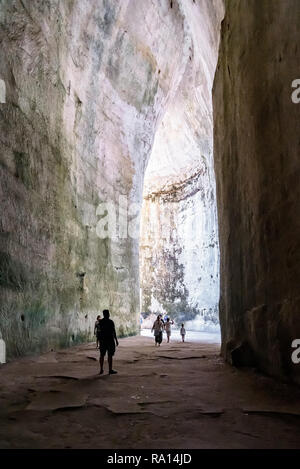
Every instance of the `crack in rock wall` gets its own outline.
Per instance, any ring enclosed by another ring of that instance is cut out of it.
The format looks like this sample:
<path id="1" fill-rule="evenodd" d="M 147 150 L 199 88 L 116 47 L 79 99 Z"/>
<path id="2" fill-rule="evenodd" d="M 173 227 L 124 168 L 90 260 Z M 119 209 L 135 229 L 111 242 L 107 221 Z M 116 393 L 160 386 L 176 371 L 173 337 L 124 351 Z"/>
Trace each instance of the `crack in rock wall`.
<path id="1" fill-rule="evenodd" d="M 300 3 L 296 0 L 279 1 L 227 0 L 225 19 L 222 26 L 221 45 L 213 96 L 215 128 L 215 168 L 217 179 L 221 264 L 221 284 L 220 317 L 222 329 L 222 350 L 227 359 L 235 364 L 256 365 L 268 373 L 300 382 L 300 367 L 292 362 L 292 341 L 300 337 L 299 309 L 300 251 L 299 123 L 300 107 L 292 102 L 292 81 L 299 77 L 300 50 L 299 46 Z"/>
<path id="2" fill-rule="evenodd" d="M 164 312 L 169 314 L 177 323 L 191 321 L 187 324 L 187 328 L 199 330 L 218 329 L 219 274 L 219 258 L 216 217 L 215 197 L 207 173 L 201 171 L 179 186 L 173 183 L 171 190 L 166 192 L 158 192 L 145 196 L 142 215 L 141 260 L 141 286 L 143 315 L 147 313 Z"/>
<path id="3" fill-rule="evenodd" d="M 192 320 L 187 327 L 198 329 L 216 328 L 218 324 L 219 278 L 219 258 L 217 217 L 213 152 L 212 86 L 217 61 L 220 23 L 224 13 L 222 2 L 212 2 L 202 1 L 197 3 L 197 8 L 190 7 L 189 2 L 181 2 L 189 38 L 184 74 L 176 94 L 170 101 L 156 134 L 152 154 L 146 171 L 141 233 L 141 295 L 143 315 L 162 311 L 167 313 L 178 322 Z"/>
<path id="4" fill-rule="evenodd" d="M 0 186 L 1 202 L 0 225 L 0 282 L 1 302 L 0 329 L 6 342 L 9 357 L 64 346 L 92 339 L 95 316 L 105 308 L 110 309 L 120 335 L 133 334 L 138 331 L 139 299 L 139 239 L 100 239 L 95 231 L 99 220 L 95 212 L 101 202 L 114 201 L 118 203 L 120 195 L 126 196 L 129 204 L 135 203 L 141 207 L 144 171 L 151 152 L 157 127 L 182 80 L 189 55 L 190 37 L 181 2 L 138 0 L 75 0 L 71 2 L 56 0 L 3 0 L 0 7 L 0 76 L 6 86 L 6 104 L 0 104 Z M 191 1 L 189 7 L 196 11 L 198 6 Z"/>

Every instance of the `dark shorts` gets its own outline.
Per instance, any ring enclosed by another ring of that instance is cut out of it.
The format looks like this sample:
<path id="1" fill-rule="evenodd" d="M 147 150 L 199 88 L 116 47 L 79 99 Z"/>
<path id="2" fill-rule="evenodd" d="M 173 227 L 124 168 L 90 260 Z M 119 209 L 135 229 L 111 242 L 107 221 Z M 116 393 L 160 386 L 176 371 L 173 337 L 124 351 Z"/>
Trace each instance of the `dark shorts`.
<path id="1" fill-rule="evenodd" d="M 113 340 L 103 340 L 103 338 L 100 342 L 100 354 L 101 356 L 105 356 L 107 351 L 109 356 L 113 356 L 115 352 L 115 341 Z"/>
<path id="2" fill-rule="evenodd" d="M 163 339 L 163 333 L 161 332 L 157 333 L 155 335 L 155 342 L 161 344 Z"/>

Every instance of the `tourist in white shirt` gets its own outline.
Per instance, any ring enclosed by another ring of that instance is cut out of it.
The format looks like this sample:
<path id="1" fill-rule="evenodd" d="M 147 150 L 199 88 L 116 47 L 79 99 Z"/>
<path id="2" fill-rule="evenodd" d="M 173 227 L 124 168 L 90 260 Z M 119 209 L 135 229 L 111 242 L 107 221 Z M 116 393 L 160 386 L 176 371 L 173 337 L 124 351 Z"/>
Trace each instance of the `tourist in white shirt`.
<path id="1" fill-rule="evenodd" d="M 170 342 L 171 330 L 171 325 L 175 324 L 174 323 L 172 320 L 171 322 L 169 318 L 167 318 L 166 323 L 164 325 L 167 336 L 167 340 L 168 344 Z"/>

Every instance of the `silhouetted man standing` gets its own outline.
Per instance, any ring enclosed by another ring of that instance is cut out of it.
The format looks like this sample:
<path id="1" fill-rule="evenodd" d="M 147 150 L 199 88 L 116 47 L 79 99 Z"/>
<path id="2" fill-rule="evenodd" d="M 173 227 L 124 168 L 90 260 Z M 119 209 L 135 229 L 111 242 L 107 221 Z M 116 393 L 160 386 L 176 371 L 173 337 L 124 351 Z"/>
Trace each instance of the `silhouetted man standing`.
<path id="1" fill-rule="evenodd" d="M 110 318 L 109 320 L 110 315 L 109 310 L 103 310 L 103 318 L 100 322 L 100 329 L 99 333 L 100 345 L 100 373 L 98 374 L 103 374 L 103 370 L 104 358 L 107 352 L 108 356 L 109 374 L 116 374 L 117 372 L 113 370 L 112 366 L 113 360 L 113 356 L 115 352 L 115 345 L 118 346 L 118 340 L 116 334 L 114 322 Z"/>

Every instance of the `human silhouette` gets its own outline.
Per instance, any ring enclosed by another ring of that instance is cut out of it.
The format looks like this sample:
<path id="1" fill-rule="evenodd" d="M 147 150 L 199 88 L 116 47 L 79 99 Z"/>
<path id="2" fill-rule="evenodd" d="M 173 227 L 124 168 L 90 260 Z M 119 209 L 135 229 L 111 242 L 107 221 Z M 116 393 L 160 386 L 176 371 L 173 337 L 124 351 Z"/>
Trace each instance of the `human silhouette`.
<path id="1" fill-rule="evenodd" d="M 151 332 L 155 331 L 154 332 L 155 340 L 155 345 L 159 347 L 162 342 L 162 336 L 164 327 L 164 323 L 162 319 L 160 313 L 157 317 L 157 318 L 153 324 Z"/>
<path id="2" fill-rule="evenodd" d="M 97 349 L 100 348 L 100 322 L 101 318 L 99 314 L 96 319 L 94 329 L 94 333 L 96 336 L 96 347 Z"/>
<path id="3" fill-rule="evenodd" d="M 186 331 L 183 323 L 180 330 L 180 333 L 182 338 L 182 342 L 185 342 L 185 339 Z"/>
<path id="4" fill-rule="evenodd" d="M 114 322 L 110 319 L 110 315 L 109 310 L 103 310 L 103 317 L 99 323 L 100 355 L 100 370 L 99 374 L 103 374 L 104 358 L 107 352 L 108 356 L 109 374 L 116 374 L 117 372 L 112 368 L 113 360 L 113 356 L 115 352 L 115 346 L 119 346 L 118 340 L 116 334 Z"/>
<path id="5" fill-rule="evenodd" d="M 168 317 L 164 325 L 164 326 L 167 336 L 167 340 L 168 344 L 170 342 L 171 330 L 171 326 L 172 324 L 173 326 L 174 322 L 169 320 L 171 319 L 169 318 Z"/>

